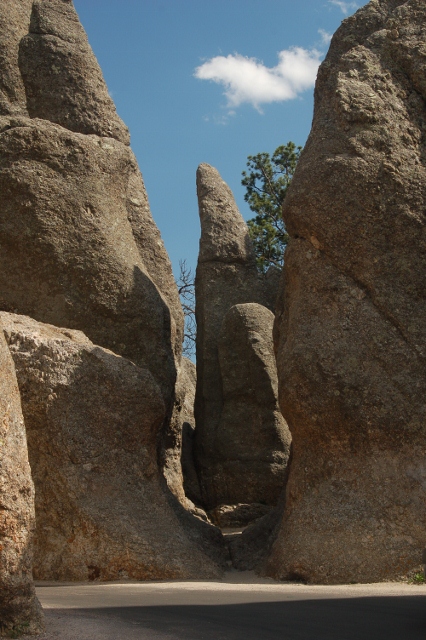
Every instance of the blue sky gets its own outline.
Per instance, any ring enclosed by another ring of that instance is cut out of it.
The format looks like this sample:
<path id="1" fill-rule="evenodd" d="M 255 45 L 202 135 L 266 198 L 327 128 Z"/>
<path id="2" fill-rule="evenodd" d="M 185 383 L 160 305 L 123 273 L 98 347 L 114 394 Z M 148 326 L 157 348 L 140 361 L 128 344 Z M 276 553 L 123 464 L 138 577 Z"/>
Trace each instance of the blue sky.
<path id="1" fill-rule="evenodd" d="M 195 270 L 198 252 L 199 225 L 194 174 L 199 163 L 206 162 L 216 167 L 233 191 L 243 216 L 247 219 L 253 215 L 245 202 L 241 178 L 248 155 L 266 151 L 273 152 L 277 146 L 291 140 L 303 146 L 309 133 L 313 107 L 313 83 L 317 65 L 328 49 L 328 39 L 343 19 L 355 11 L 364 1 L 326 0 L 153 0 L 74 0 L 75 6 L 100 64 L 118 112 L 130 129 L 132 148 L 136 155 L 146 184 L 152 212 L 163 238 L 176 275 L 180 258 Z"/>

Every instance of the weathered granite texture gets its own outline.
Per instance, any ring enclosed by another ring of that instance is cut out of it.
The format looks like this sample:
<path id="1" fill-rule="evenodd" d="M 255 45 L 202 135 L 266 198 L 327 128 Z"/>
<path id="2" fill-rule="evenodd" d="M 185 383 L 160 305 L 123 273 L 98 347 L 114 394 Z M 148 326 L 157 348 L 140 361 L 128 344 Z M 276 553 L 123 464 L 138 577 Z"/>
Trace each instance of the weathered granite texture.
<path id="1" fill-rule="evenodd" d="M 19 71 L 13 66 L 14 78 L 21 71 L 30 117 L 0 116 L 0 309 L 29 315 L 37 320 L 84 331 L 94 342 L 149 368 L 160 385 L 166 404 L 170 410 L 182 342 L 183 317 L 169 260 L 157 228 L 152 219 L 144 186 L 135 158 L 129 147 L 127 130 L 116 114 L 97 64 L 71 3 L 65 0 L 46 0 L 34 3 L 29 34 L 19 42 L 17 37 L 6 44 L 13 46 L 9 59 L 17 60 L 19 47 Z M 13 0 L 0 10 L 4 20 L 14 16 L 23 3 Z"/>
<path id="2" fill-rule="evenodd" d="M 182 423 L 182 451 L 181 460 L 183 480 L 183 486 L 185 495 L 198 507 L 203 507 L 203 502 L 196 464 L 195 445 L 195 418 L 192 422 L 186 421 Z M 194 399 L 195 397 L 195 385 L 194 387 Z"/>
<path id="3" fill-rule="evenodd" d="M 33 536 L 35 527 L 34 500 L 34 490 L 28 459 L 26 436 L 14 366 L 0 325 L 0 635 L 12 635 L 21 631 L 34 632 L 41 631 L 43 627 L 41 608 L 36 598 L 32 577 Z"/>
<path id="4" fill-rule="evenodd" d="M 151 374 L 130 361 L 92 343 L 82 332 L 56 328 L 20 315 L 1 313 L 0 317 L 15 364 L 27 428 L 29 457 L 36 491 L 35 501 L 37 524 L 34 560 L 34 577 L 43 580 L 109 580 L 130 578 L 139 580 L 208 577 L 220 577 L 223 566 L 221 534 L 215 528 L 192 517 L 176 501 L 170 498 L 156 461 L 157 444 L 166 409 L 160 389 Z"/>
<path id="5" fill-rule="evenodd" d="M 224 316 L 231 307 L 237 304 L 256 302 L 273 310 L 278 286 L 274 275 L 262 277 L 257 272 L 254 253 L 245 223 L 237 207 L 231 191 L 216 170 L 208 164 L 201 164 L 197 171 L 197 189 L 201 227 L 200 248 L 195 282 L 197 331 L 197 383 L 195 405 L 196 428 L 195 437 L 197 463 L 203 500 L 207 508 L 211 509 L 221 504 L 216 493 L 215 467 L 218 461 L 220 442 L 217 436 L 224 400 L 219 360 L 218 341 Z M 228 482 L 223 475 L 219 482 Z M 236 502 L 247 502 L 243 499 Z"/>
<path id="6" fill-rule="evenodd" d="M 233 567 L 241 571 L 255 571 L 259 572 L 263 567 L 270 554 L 272 546 L 275 541 L 279 531 L 286 500 L 285 491 L 282 491 L 277 505 L 273 508 L 264 516 L 249 523 L 247 527 L 242 531 L 241 535 L 230 537 L 228 544 L 229 553 Z M 284 483 L 286 483 L 290 462 L 289 462 L 286 471 L 286 477 Z"/>
<path id="7" fill-rule="evenodd" d="M 264 504 L 251 502 L 249 503 L 238 503 L 230 505 L 224 504 L 208 512 L 208 516 L 211 522 L 223 529 L 236 529 L 244 527 L 264 517 L 271 512 L 272 507 Z"/>
<path id="8" fill-rule="evenodd" d="M 79 21 L 71 0 L 40 0 L 33 3 L 29 32 L 20 42 L 19 53 L 19 65 L 26 92 L 29 117 L 43 119 L 59 124 L 68 129 L 76 132 L 114 138 L 126 144 L 130 142 L 128 129 L 117 115 L 114 104 L 109 94 L 100 68 L 87 40 L 85 32 Z"/>
<path id="9" fill-rule="evenodd" d="M 264 306 L 254 303 L 234 305 L 224 316 L 218 342 L 218 348 L 223 397 L 222 411 L 216 434 L 215 458 L 210 462 L 215 501 L 220 504 L 259 503 L 272 506 L 276 504 L 283 489 L 284 476 L 289 454 L 291 437 L 278 405 L 278 385 L 272 335 L 274 314 Z"/>
<path id="10" fill-rule="evenodd" d="M 320 69 L 316 89 L 313 127 L 285 202 L 284 217 L 291 238 L 285 260 L 285 293 L 275 326 L 281 408 L 292 432 L 294 452 L 287 489 L 287 503 L 279 533 L 266 567 L 268 574 L 280 579 L 295 577 L 317 583 L 366 582 L 398 578 L 420 565 L 426 527 L 426 407 L 426 288 L 425 232 L 426 178 L 425 158 L 426 94 L 425 70 L 426 5 L 423 1 L 374 0 L 344 22 L 333 38 L 330 50 Z"/>
<path id="11" fill-rule="evenodd" d="M 187 514 L 169 492 L 158 466 L 158 445 L 173 408 L 175 382 L 181 354 L 183 314 L 167 253 L 151 215 L 142 177 L 130 148 L 128 131 L 118 116 L 71 0 L 9 1 L 0 7 L 0 249 L 0 311 L 25 314 L 26 318 L 8 315 L 8 338 L 19 372 L 23 404 L 27 416 L 31 460 L 36 488 L 37 527 L 35 573 L 39 578 L 80 580 L 137 577 L 142 579 L 199 575 L 219 576 L 223 565 L 221 533 Z"/>
<path id="12" fill-rule="evenodd" d="M 174 407 L 170 424 L 163 437 L 162 450 L 162 463 L 163 473 L 169 488 L 183 506 L 191 511 L 195 511 L 193 500 L 199 505 L 201 504 L 200 490 L 194 462 L 192 441 L 193 437 L 192 432 L 195 426 L 194 415 L 194 407 L 196 380 L 196 368 L 194 363 L 183 356 L 179 370 L 175 390 Z"/>
<path id="13" fill-rule="evenodd" d="M 7 0 L 0 3 L 0 115 L 27 115 L 26 98 L 25 89 L 19 69 L 18 58 L 20 41 L 28 32 L 33 0 Z"/>

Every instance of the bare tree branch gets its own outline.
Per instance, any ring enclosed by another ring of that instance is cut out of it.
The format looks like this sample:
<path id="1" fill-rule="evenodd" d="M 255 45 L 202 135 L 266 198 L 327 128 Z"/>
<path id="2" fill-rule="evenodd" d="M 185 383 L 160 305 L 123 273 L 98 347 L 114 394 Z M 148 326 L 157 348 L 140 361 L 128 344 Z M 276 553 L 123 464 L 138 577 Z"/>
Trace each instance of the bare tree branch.
<path id="1" fill-rule="evenodd" d="M 190 358 L 194 357 L 195 353 L 196 334 L 195 305 L 195 280 L 193 272 L 187 265 L 186 260 L 179 260 L 180 273 L 177 282 L 178 291 L 180 297 L 185 319 L 183 350 L 183 355 Z"/>

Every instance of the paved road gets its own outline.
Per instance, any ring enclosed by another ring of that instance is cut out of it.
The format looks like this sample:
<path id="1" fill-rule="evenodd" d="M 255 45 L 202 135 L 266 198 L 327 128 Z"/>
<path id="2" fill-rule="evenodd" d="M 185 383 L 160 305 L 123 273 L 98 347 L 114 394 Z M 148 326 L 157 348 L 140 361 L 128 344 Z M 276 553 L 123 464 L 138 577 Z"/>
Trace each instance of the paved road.
<path id="1" fill-rule="evenodd" d="M 426 640 L 426 586 L 395 584 L 337 586 L 331 587 L 273 583 L 260 580 L 251 575 L 232 573 L 222 582 L 175 582 L 87 585 L 38 585 L 37 592 L 45 610 L 48 633 L 41 638 L 48 640 L 291 640 Z"/>

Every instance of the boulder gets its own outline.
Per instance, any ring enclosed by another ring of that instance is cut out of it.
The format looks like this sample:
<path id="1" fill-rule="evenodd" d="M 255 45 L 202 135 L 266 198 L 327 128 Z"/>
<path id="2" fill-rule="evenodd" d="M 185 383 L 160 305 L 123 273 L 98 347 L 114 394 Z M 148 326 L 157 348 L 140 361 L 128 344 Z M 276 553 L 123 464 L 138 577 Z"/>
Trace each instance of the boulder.
<path id="1" fill-rule="evenodd" d="M 134 156 L 128 145 L 127 130 L 117 115 L 98 66 L 71 2 L 66 0 L 34 2 L 29 33 L 22 39 L 19 49 L 19 66 L 26 93 L 29 116 L 3 115 L 0 120 L 0 309 L 30 316 L 40 321 L 83 331 L 94 342 L 150 369 L 160 386 L 169 412 L 181 352 L 183 316 L 168 256 L 151 215 L 143 181 Z M 11 18 L 21 5 L 19 0 L 12 0 L 2 12 Z M 16 37 L 10 57 L 18 59 L 18 41 Z"/>
<path id="2" fill-rule="evenodd" d="M 33 536 L 35 527 L 34 498 L 34 489 L 28 459 L 26 436 L 18 388 L 13 363 L 0 327 L 0 634 L 16 638 L 18 633 L 29 632 L 34 633 L 42 631 L 43 625 L 41 608 L 36 598 L 32 575 Z"/>
<path id="3" fill-rule="evenodd" d="M 419 566 L 426 527 L 425 493 L 426 479 L 426 377 L 425 216 L 426 204 L 425 132 L 426 113 L 425 53 L 426 7 L 424 1 L 373 0 L 344 22 L 333 38 L 329 52 L 316 79 L 314 123 L 284 205 L 284 219 L 291 238 L 285 257 L 285 288 L 275 327 L 281 409 L 292 433 L 294 452 L 287 488 L 287 502 L 277 538 L 264 571 L 277 579 L 299 578 L 316 583 L 371 582 L 397 579 Z"/>
<path id="4" fill-rule="evenodd" d="M 195 403 L 196 430 L 195 435 L 196 458 L 203 500 L 209 510 L 222 504 L 216 495 L 215 467 L 217 463 L 217 434 L 224 401 L 219 360 L 218 340 L 224 316 L 231 307 L 237 304 L 256 302 L 273 310 L 277 290 L 275 277 L 270 275 L 265 277 L 258 274 L 253 250 L 246 225 L 237 207 L 231 191 L 216 169 L 207 164 L 201 164 L 197 171 L 197 189 L 201 227 L 200 247 L 195 281 L 197 334 L 197 383 Z M 246 502 L 245 498 L 237 502 Z"/>
<path id="5" fill-rule="evenodd" d="M 249 502 L 251 503 L 240 503 L 229 505 L 225 504 L 215 508 L 207 514 L 211 522 L 222 529 L 237 529 L 246 527 L 250 524 L 262 518 L 271 512 L 272 508 L 265 504 Z"/>
<path id="6" fill-rule="evenodd" d="M 106 349 L 95 345 L 81 332 L 39 323 L 29 318 L 4 312 L 0 315 L 11 354 L 14 359 L 27 427 L 29 457 L 35 486 L 37 527 L 35 540 L 34 575 L 36 579 L 71 581 L 133 579 L 216 578 L 220 576 L 224 565 L 221 534 L 218 530 L 185 512 L 168 490 L 157 465 L 157 445 L 166 409 L 160 388 L 149 371 Z"/>

